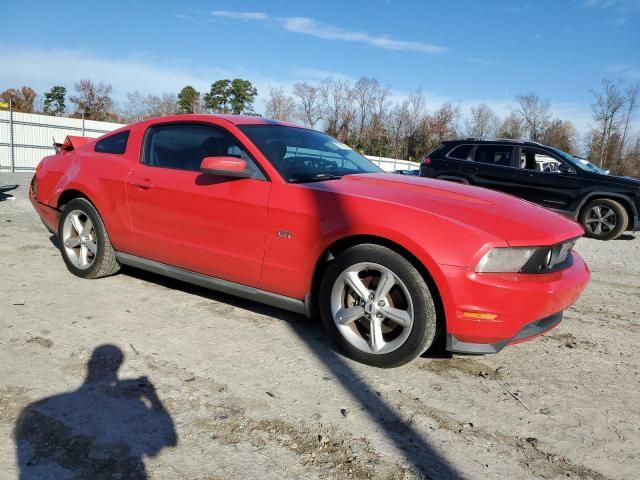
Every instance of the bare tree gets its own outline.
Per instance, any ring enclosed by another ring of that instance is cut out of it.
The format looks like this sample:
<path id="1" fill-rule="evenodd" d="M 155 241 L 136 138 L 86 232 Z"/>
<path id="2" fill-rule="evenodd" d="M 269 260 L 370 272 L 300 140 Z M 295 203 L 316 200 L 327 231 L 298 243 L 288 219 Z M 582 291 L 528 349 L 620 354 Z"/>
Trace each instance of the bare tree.
<path id="1" fill-rule="evenodd" d="M 0 93 L 0 100 L 9 103 L 11 100 L 12 108 L 16 111 L 30 113 L 34 111 L 34 104 L 37 94 L 33 89 L 27 86 L 24 86 L 19 89 L 13 89 L 15 88 L 8 89 Z"/>
<path id="2" fill-rule="evenodd" d="M 415 134 L 421 124 L 424 120 L 426 115 L 426 100 L 423 92 L 421 88 L 420 88 L 408 96 L 408 108 L 409 118 L 408 129 L 410 134 Z"/>
<path id="3" fill-rule="evenodd" d="M 149 95 L 146 100 L 148 107 L 148 115 L 150 118 L 177 114 L 179 110 L 177 102 L 177 96 L 174 94 L 165 92 L 158 95 Z"/>
<path id="4" fill-rule="evenodd" d="M 147 118 L 148 110 L 148 106 L 146 102 L 147 98 L 141 92 L 137 91 L 127 93 L 127 102 L 123 111 L 124 116 L 131 121 L 138 121 Z"/>
<path id="5" fill-rule="evenodd" d="M 471 107 L 471 114 L 466 123 L 467 136 L 484 139 L 494 136 L 498 127 L 498 118 L 491 108 L 486 103 L 482 103 Z"/>
<path id="6" fill-rule="evenodd" d="M 537 142 L 541 140 L 545 129 L 549 121 L 550 115 L 550 103 L 548 99 L 541 99 L 534 93 L 530 93 L 525 95 L 521 94 L 515 96 L 519 106 L 513 111 L 521 117 L 525 124 L 525 130 L 529 140 Z"/>
<path id="7" fill-rule="evenodd" d="M 304 82 L 302 83 L 296 83 L 293 88 L 293 95 L 299 100 L 299 117 L 312 128 L 323 118 L 323 110 L 322 112 L 320 89 L 316 86 Z"/>
<path id="8" fill-rule="evenodd" d="M 409 135 L 410 119 L 409 101 L 406 100 L 400 104 L 396 104 L 386 117 L 386 130 L 388 131 L 390 148 L 389 154 L 394 158 L 402 158 L 407 156 L 406 149 L 407 139 Z"/>
<path id="9" fill-rule="evenodd" d="M 376 100 L 380 86 L 378 81 L 374 79 L 365 77 L 361 77 L 355 84 L 352 90 L 352 96 L 355 102 L 357 108 L 358 124 L 358 129 L 357 136 L 359 143 L 363 143 L 366 128 L 371 119 L 372 113 L 376 105 Z"/>
<path id="10" fill-rule="evenodd" d="M 628 133 L 629 125 L 637 107 L 638 99 L 638 95 L 640 92 L 640 83 L 636 83 L 626 89 L 626 96 L 625 100 L 626 106 L 624 125 L 618 151 L 618 162 L 622 161 L 623 152 Z"/>
<path id="11" fill-rule="evenodd" d="M 518 115 L 512 112 L 499 123 L 496 134 L 498 138 L 513 139 L 522 139 L 524 135 L 524 128 L 523 121 Z"/>
<path id="12" fill-rule="evenodd" d="M 447 102 L 436 109 L 433 113 L 426 116 L 419 127 L 418 132 L 415 153 L 419 155 L 426 153 L 432 150 L 444 140 L 453 138 L 457 136 L 457 123 L 460 113 L 459 107 Z"/>
<path id="13" fill-rule="evenodd" d="M 123 113 L 127 121 L 135 121 L 162 116 L 171 115 L 178 113 L 178 107 L 176 94 L 164 93 L 160 95 L 144 95 L 138 91 L 127 93 L 127 101 Z"/>
<path id="14" fill-rule="evenodd" d="M 569 153 L 572 154 L 576 153 L 577 148 L 576 147 L 577 142 L 576 139 L 577 134 L 573 124 L 569 121 L 563 121 L 559 119 L 552 120 L 545 130 L 542 140 L 544 144 L 550 145 Z"/>
<path id="15" fill-rule="evenodd" d="M 111 85 L 104 84 L 103 82 L 95 83 L 91 80 L 87 79 L 83 79 L 74 85 L 76 94 L 69 99 L 77 105 L 77 115 L 84 114 L 85 118 L 94 120 L 105 121 L 110 120 L 113 116 L 113 101 L 110 96 L 112 89 Z"/>
<path id="16" fill-rule="evenodd" d="M 351 127 L 355 117 L 352 93 L 348 80 L 324 79 L 319 88 L 326 121 L 326 132 L 342 141 L 347 141 L 351 132 Z"/>
<path id="17" fill-rule="evenodd" d="M 289 95 L 285 94 L 284 89 L 280 87 L 276 88 L 271 87 L 269 91 L 269 98 L 266 104 L 266 108 L 265 115 L 270 118 L 283 121 L 289 121 L 293 119 L 296 109 L 295 100 Z"/>
<path id="18" fill-rule="evenodd" d="M 592 90 L 595 101 L 592 106 L 593 117 L 601 133 L 600 142 L 600 167 L 605 166 L 607 162 L 612 135 L 618 127 L 619 119 L 619 115 L 625 103 L 625 98 L 618 85 L 604 78 L 601 83 L 602 91 L 600 92 Z"/>

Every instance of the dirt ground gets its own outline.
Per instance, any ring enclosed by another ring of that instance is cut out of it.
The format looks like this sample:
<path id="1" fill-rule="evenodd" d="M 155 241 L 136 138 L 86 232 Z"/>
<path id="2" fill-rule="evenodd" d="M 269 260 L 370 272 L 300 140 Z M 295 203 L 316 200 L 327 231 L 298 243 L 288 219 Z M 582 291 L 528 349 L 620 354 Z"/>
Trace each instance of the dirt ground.
<path id="1" fill-rule="evenodd" d="M 96 465 L 113 465 L 114 478 L 144 478 L 161 479 L 336 478 L 340 479 L 511 478 L 633 479 L 640 473 L 640 239 L 630 235 L 605 243 L 581 238 L 577 246 L 593 272 L 591 284 L 557 329 L 534 341 L 507 348 L 497 355 L 480 357 L 422 358 L 404 367 L 384 371 L 352 362 L 336 352 L 319 325 L 303 317 L 133 270 L 102 280 L 82 280 L 68 273 L 52 240 L 26 198 L 27 174 L 1 174 L 0 184 L 19 183 L 19 188 L 0 197 L 0 479 L 15 479 L 26 464 L 41 478 L 97 478 Z M 124 352 L 123 365 L 102 391 L 85 377 L 94 349 L 105 344 L 114 345 L 97 351 Z M 37 445 L 35 450 L 23 449 L 25 438 Z M 20 463 L 16 456 L 16 445 L 21 445 Z"/>

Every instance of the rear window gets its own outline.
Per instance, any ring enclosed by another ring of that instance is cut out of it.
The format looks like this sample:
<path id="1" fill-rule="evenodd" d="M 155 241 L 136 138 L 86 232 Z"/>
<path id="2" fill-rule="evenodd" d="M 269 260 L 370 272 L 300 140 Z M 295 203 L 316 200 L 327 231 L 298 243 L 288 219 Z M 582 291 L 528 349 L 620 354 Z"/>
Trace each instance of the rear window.
<path id="1" fill-rule="evenodd" d="M 128 130 L 110 136 L 103 139 L 97 142 L 94 149 L 95 152 L 115 154 L 124 154 L 126 150 L 129 134 Z"/>
<path id="2" fill-rule="evenodd" d="M 442 153 L 448 145 L 444 143 L 440 143 L 436 148 L 426 155 L 426 157 L 432 157 L 439 153 Z"/>
<path id="3" fill-rule="evenodd" d="M 510 166 L 512 165 L 511 161 L 513 153 L 513 149 L 511 146 L 491 145 L 479 145 L 476 149 L 474 159 L 477 162 L 503 166 Z"/>
<path id="4" fill-rule="evenodd" d="M 467 160 L 473 148 L 473 145 L 459 145 L 450 151 L 447 156 L 453 159 L 463 160 Z"/>

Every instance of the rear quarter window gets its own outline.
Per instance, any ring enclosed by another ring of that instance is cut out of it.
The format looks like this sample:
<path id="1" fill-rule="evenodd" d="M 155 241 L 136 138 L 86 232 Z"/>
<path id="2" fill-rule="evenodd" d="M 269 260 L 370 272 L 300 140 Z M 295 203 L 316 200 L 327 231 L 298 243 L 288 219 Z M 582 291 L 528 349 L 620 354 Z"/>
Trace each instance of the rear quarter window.
<path id="1" fill-rule="evenodd" d="M 426 155 L 426 157 L 431 157 L 439 155 L 444 153 L 445 149 L 446 151 L 447 144 L 443 143 L 441 143 L 433 150 Z"/>
<path id="2" fill-rule="evenodd" d="M 513 153 L 513 146 L 493 145 L 480 145 L 475 149 L 474 159 L 476 162 L 502 166 L 511 166 L 511 160 Z"/>
<path id="3" fill-rule="evenodd" d="M 125 153 L 130 132 L 127 130 L 107 137 L 97 142 L 94 148 L 95 152 L 103 153 L 118 154 L 123 154 Z"/>
<path id="4" fill-rule="evenodd" d="M 446 156 L 452 159 L 463 160 L 468 160 L 469 157 L 473 148 L 473 145 L 468 144 L 464 145 L 460 145 L 453 148 Z"/>

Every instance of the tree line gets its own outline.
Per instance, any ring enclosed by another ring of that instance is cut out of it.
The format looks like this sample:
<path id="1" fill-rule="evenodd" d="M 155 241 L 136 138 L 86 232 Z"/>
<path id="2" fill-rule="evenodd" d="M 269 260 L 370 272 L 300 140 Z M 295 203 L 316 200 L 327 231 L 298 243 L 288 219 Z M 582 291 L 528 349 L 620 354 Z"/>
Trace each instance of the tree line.
<path id="1" fill-rule="evenodd" d="M 414 160 L 418 160 L 444 140 L 458 137 L 523 139 L 548 144 L 575 155 L 581 153 L 592 162 L 617 174 L 640 176 L 640 133 L 631 131 L 638 105 L 639 84 L 631 85 L 604 79 L 598 88 L 592 90 L 592 126 L 580 135 L 570 121 L 552 117 L 550 100 L 533 93 L 517 94 L 506 115 L 501 116 L 485 103 L 472 106 L 464 119 L 459 105 L 448 102 L 430 109 L 423 91 L 417 90 L 401 100 L 393 99 L 390 89 L 373 78 L 362 77 L 355 82 L 337 78 L 328 78 L 316 83 L 302 82 L 294 84 L 290 92 L 281 87 L 271 87 L 267 95 L 264 115 L 279 120 L 297 122 L 322 130 L 366 154 Z M 201 93 L 192 86 L 185 86 L 179 93 L 145 94 L 138 91 L 128 93 L 123 106 L 118 109 L 112 98 L 112 87 L 105 83 L 84 79 L 76 83 L 68 99 L 72 105 L 68 108 L 66 87 L 55 86 L 45 93 L 40 104 L 36 93 L 31 87 L 12 88 L 0 93 L 0 101 L 12 100 L 15 111 L 31 112 L 126 123 L 159 116 L 181 113 L 226 113 L 256 115 L 254 104 L 258 91 L 248 79 L 216 79 L 207 92 Z"/>

